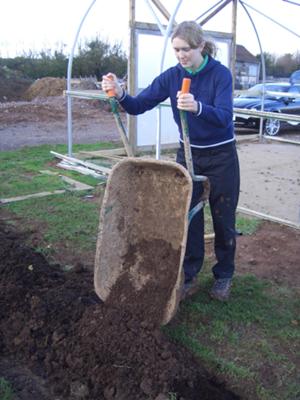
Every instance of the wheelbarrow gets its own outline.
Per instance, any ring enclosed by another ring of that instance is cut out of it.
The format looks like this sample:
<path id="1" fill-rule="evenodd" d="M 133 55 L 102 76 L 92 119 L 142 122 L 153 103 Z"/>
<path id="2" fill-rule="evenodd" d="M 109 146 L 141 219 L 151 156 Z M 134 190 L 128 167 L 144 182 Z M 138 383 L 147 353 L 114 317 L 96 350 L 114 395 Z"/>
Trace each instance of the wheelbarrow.
<path id="1" fill-rule="evenodd" d="M 193 172 L 185 113 L 181 113 L 182 123 L 185 138 L 186 158 L 188 170 L 175 162 L 150 159 L 129 157 L 117 163 L 112 169 L 109 175 L 100 213 L 100 219 L 95 259 L 94 280 L 95 291 L 104 302 L 134 312 L 138 309 L 134 306 L 142 305 L 143 310 L 149 318 L 163 325 L 168 323 L 176 313 L 181 295 L 181 289 L 184 281 L 183 264 L 189 222 L 195 213 L 203 207 L 205 199 L 200 199 L 199 203 L 193 210 L 189 211 L 192 192 L 192 180 L 204 180 L 208 189 L 208 180 L 204 177 L 196 177 Z M 126 132 L 122 137 L 125 149 L 129 148 Z M 120 119 L 116 118 L 119 129 L 125 133 Z M 112 108 L 116 114 L 115 99 L 111 98 Z M 209 195 L 206 188 L 205 196 Z"/>

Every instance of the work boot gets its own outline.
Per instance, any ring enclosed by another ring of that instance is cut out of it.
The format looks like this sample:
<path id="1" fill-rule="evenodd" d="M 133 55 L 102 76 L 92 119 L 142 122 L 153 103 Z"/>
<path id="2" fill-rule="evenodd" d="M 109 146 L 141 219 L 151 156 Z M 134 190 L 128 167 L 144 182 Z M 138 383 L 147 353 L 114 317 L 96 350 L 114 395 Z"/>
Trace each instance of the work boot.
<path id="1" fill-rule="evenodd" d="M 229 299 L 231 288 L 232 279 L 230 278 L 224 278 L 222 279 L 216 279 L 210 292 L 210 296 L 214 299 L 221 301 L 226 301 Z"/>
<path id="2" fill-rule="evenodd" d="M 182 301 L 195 294 L 199 289 L 199 283 L 196 277 L 191 280 L 191 281 L 184 283 L 183 287 L 182 288 L 181 296 L 180 300 Z"/>

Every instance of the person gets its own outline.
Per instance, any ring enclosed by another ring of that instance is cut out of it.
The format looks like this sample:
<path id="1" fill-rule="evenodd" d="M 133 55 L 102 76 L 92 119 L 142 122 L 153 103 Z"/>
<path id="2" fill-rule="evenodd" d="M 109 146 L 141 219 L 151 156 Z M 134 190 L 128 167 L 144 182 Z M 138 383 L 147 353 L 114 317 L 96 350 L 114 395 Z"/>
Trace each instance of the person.
<path id="1" fill-rule="evenodd" d="M 176 161 L 186 167 L 179 109 L 186 112 L 195 175 L 202 175 L 208 177 L 210 184 L 209 202 L 215 236 L 214 246 L 216 262 L 212 269 L 214 280 L 210 293 L 211 297 L 224 302 L 229 298 L 235 266 L 234 262 L 236 245 L 235 214 L 238 201 L 240 180 L 239 173 L 239 164 L 233 128 L 232 81 L 231 73 L 227 68 L 214 58 L 216 47 L 212 41 L 205 40 L 204 33 L 200 25 L 193 21 L 184 21 L 177 25 L 172 33 L 171 40 L 178 64 L 168 69 L 155 78 L 151 84 L 136 96 L 131 96 L 121 88 L 115 75 L 111 73 L 103 76 L 102 85 L 103 90 L 115 90 L 116 96 L 121 105 L 129 114 L 137 115 L 153 108 L 170 97 L 173 116 L 180 133 L 180 146 L 177 153 Z M 185 277 L 182 295 L 182 299 L 196 292 L 198 288 L 198 281 L 197 276 L 203 264 L 205 247 L 204 242 L 204 216 L 203 209 L 192 218 L 189 226 L 186 250 L 183 266 Z M 203 191 L 202 182 L 193 182 L 193 190 L 191 204 L 191 209 L 198 203 Z M 190 94 L 181 93 L 180 89 L 184 77 L 191 78 Z"/>

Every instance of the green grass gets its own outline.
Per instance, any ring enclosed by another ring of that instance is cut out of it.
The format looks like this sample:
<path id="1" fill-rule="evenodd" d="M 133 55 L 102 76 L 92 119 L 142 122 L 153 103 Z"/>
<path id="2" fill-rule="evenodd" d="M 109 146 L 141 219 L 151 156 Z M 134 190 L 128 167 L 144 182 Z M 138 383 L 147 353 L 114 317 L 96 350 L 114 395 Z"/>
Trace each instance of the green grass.
<path id="1" fill-rule="evenodd" d="M 253 276 L 235 276 L 231 300 L 227 303 L 219 303 L 210 299 L 208 293 L 212 280 L 209 273 L 205 270 L 201 277 L 201 289 L 199 293 L 181 306 L 179 317 L 179 323 L 166 328 L 167 334 L 177 342 L 185 346 L 194 353 L 209 370 L 223 380 L 230 382 L 230 387 L 250 399 L 279 400 L 295 400 L 299 398 L 300 390 L 297 373 L 297 351 L 299 356 L 300 345 L 299 328 L 299 317 L 300 301 L 295 290 L 285 288 L 285 296 L 282 296 L 281 288 L 259 280 Z"/>
<path id="2" fill-rule="evenodd" d="M 244 235 L 250 235 L 254 233 L 257 229 L 259 226 L 261 222 L 261 220 L 247 216 L 237 213 L 236 220 L 236 229 Z M 204 209 L 205 231 L 206 234 L 213 233 L 213 227 L 211 214 L 210 210 L 209 205 L 206 205 Z"/>
<path id="3" fill-rule="evenodd" d="M 181 305 L 176 321 L 171 322 L 164 330 L 175 342 L 189 349 L 213 375 L 226 382 L 233 391 L 250 400 L 298 400 L 300 396 L 299 378 L 297 369 L 300 349 L 299 311 L 300 307 L 299 296 L 295 289 L 257 279 L 255 276 L 235 276 L 233 285 L 231 301 L 225 304 L 210 300 L 208 292 L 212 282 L 210 267 L 210 261 L 206 260 L 200 279 L 201 289 L 198 294 Z M 72 252 L 79 255 L 89 252 L 93 255 L 95 250 L 100 204 L 86 198 L 87 192 L 73 192 L 67 191 L 63 194 L 25 200 L 4 205 L 2 209 L 9 210 L 10 223 L 28 232 L 38 231 L 41 235 L 31 242 L 33 236 L 28 234 L 28 242 L 52 260 L 60 253 Z M 41 146 L 33 148 L 25 148 L 19 151 L 0 153 L 0 177 L 1 197 L 7 197 L 28 194 L 39 191 L 48 191 L 66 187 L 58 177 L 43 174 L 39 171 L 48 170 L 64 174 L 94 187 L 89 193 L 98 197 L 102 194 L 104 187 L 99 185 L 99 180 L 56 168 L 54 158 L 50 153 L 50 149 L 65 154 L 66 146 Z M 237 229 L 245 235 L 254 234 L 261 221 L 250 217 L 239 214 L 237 218 Z M 205 207 L 206 233 L 213 232 L 209 207 Z M 100 149 L 109 145 L 74 146 L 74 151 Z M 170 399 L 176 399 L 176 393 L 169 393 Z"/>
<path id="4" fill-rule="evenodd" d="M 8 210 L 23 220 L 27 230 L 34 229 L 37 223 L 43 233 L 43 237 L 38 250 L 50 255 L 55 246 L 62 242 L 67 246 L 71 246 L 77 248 L 78 252 L 83 251 L 93 250 L 95 247 L 98 224 L 99 206 L 97 203 L 92 203 L 85 200 L 85 193 L 71 192 L 59 195 L 55 195 L 37 199 L 30 199 L 11 203 L 6 206 Z"/>
<path id="5" fill-rule="evenodd" d="M 169 400 L 177 400 L 178 399 L 177 394 L 173 392 L 169 392 L 168 395 Z"/>
<path id="6" fill-rule="evenodd" d="M 67 251 L 72 252 L 72 248 L 77 248 L 78 253 L 86 251 L 94 251 L 95 247 L 100 207 L 98 203 L 87 201 L 86 194 L 96 195 L 103 191 L 103 187 L 98 185 L 104 181 L 72 171 L 63 170 L 56 167 L 57 159 L 49 152 L 52 150 L 66 155 L 67 147 L 62 145 L 53 146 L 45 145 L 40 147 L 24 148 L 16 151 L 0 153 L 0 197 L 6 198 L 47 191 L 51 191 L 65 189 L 66 193 L 39 198 L 32 198 L 25 200 L 6 204 L 3 208 L 11 212 L 12 217 L 10 223 L 14 224 L 28 232 L 38 230 L 41 234 L 37 245 L 34 239 L 36 249 L 56 261 L 56 250 L 63 243 Z M 46 170 L 65 175 L 94 187 L 93 191 L 83 192 L 68 191 L 68 185 L 62 181 L 58 175 L 48 175 L 41 172 Z M 90 145 L 74 145 L 73 151 L 86 150 L 98 150 L 102 148 L 113 148 L 110 144 L 103 143 Z M 31 235 L 28 235 L 28 244 L 33 245 Z"/>
<path id="7" fill-rule="evenodd" d="M 255 218 L 249 217 L 239 213 L 237 213 L 236 222 L 236 229 L 244 235 L 250 235 L 254 233 L 258 228 L 262 221 L 257 218 Z"/>
<path id="8" fill-rule="evenodd" d="M 13 398 L 13 390 L 10 384 L 7 380 L 2 377 L 0 377 L 0 400 L 12 400 Z"/>
<path id="9" fill-rule="evenodd" d="M 58 175 L 61 174 L 73 178 L 90 185 L 95 185 L 100 181 L 90 176 L 85 176 L 78 173 L 57 168 L 55 164 L 59 161 L 50 153 L 51 150 L 62 154 L 67 154 L 67 148 L 63 145 L 50 146 L 50 144 L 36 147 L 26 147 L 16 151 L 6 152 L 0 152 L 0 198 L 7 198 L 16 196 L 25 195 L 46 191 L 50 191 L 66 189 L 67 186 Z M 73 152 L 81 150 L 99 150 L 105 148 L 112 148 L 113 146 L 107 142 L 102 144 L 82 145 L 73 145 Z M 54 176 L 43 173 L 44 170 L 48 170 L 58 174 Z"/>

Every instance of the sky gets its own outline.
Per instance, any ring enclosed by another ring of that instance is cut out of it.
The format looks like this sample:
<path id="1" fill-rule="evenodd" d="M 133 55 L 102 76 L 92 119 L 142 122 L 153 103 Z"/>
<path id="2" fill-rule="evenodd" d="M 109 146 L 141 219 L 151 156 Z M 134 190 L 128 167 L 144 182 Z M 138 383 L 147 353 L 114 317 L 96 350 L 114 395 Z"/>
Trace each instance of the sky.
<path id="1" fill-rule="evenodd" d="M 92 3 L 92 0 L 0 0 L 0 57 L 14 57 L 18 55 L 27 54 L 30 50 L 37 53 L 42 50 L 64 50 L 65 54 L 69 54 L 73 46 L 75 37 L 83 17 Z M 260 40 L 263 51 L 277 55 L 300 52 L 300 0 L 294 0 L 290 2 L 279 0 L 243 0 L 255 24 Z M 120 42 L 127 53 L 129 41 L 128 19 L 129 11 L 129 0 L 96 0 L 82 25 L 78 38 L 82 43 L 97 36 L 112 43 Z M 258 54 L 260 50 L 256 35 L 249 18 L 241 4 L 238 4 L 237 31 L 237 43 L 243 45 L 254 55 Z M 218 0 L 183 0 L 176 16 L 176 22 L 196 19 L 211 7 L 218 3 Z M 203 26 L 205 30 L 225 32 L 231 32 L 231 4 L 227 6 Z M 136 0 L 137 11 L 136 20 L 146 22 L 156 22 L 146 3 L 146 0 Z M 179 0 L 160 0 L 171 14 Z M 267 15 L 274 20 L 297 34 L 296 36 L 253 10 L 253 8 Z M 158 12 L 159 18 L 162 24 L 166 24 L 167 20 Z"/>

